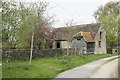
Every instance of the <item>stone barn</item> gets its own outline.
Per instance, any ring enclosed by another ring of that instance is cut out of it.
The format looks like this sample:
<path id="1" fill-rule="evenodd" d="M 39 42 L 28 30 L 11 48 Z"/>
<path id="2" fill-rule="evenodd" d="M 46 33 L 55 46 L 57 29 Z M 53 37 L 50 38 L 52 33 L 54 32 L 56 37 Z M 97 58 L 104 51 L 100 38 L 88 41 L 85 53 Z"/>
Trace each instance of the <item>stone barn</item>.
<path id="1" fill-rule="evenodd" d="M 53 44 L 53 48 L 61 48 L 63 49 L 68 47 L 71 48 L 76 48 L 80 50 L 83 54 L 101 54 L 106 53 L 106 41 L 105 32 L 103 28 L 100 24 L 101 23 L 93 23 L 91 24 L 78 25 L 74 26 L 66 27 L 55 28 L 54 31 L 56 34 L 56 39 L 54 43 Z M 68 43 L 68 37 L 72 38 L 71 39 L 69 42 L 71 43 Z"/>

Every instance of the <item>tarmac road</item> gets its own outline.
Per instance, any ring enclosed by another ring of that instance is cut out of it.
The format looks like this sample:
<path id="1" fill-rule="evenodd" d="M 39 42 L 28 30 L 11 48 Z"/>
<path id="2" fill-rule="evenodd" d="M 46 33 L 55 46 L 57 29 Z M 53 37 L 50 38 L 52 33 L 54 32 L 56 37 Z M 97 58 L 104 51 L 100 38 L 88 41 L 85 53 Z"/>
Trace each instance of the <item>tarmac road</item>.
<path id="1" fill-rule="evenodd" d="M 118 78 L 118 59 L 116 59 L 114 60 L 109 62 L 105 64 L 95 71 L 94 74 L 89 78 Z"/>
<path id="2" fill-rule="evenodd" d="M 116 70 L 116 66 L 115 65 L 117 64 L 117 60 L 116 59 L 113 63 L 111 60 L 111 62 L 107 64 L 106 62 L 111 59 L 116 58 L 119 56 L 114 56 L 112 57 L 104 58 L 99 60 L 88 63 L 82 66 L 77 67 L 69 70 L 61 73 L 59 74 L 58 75 L 56 78 L 88 78 L 92 77 L 90 78 L 97 77 L 101 77 L 103 76 L 98 76 L 101 75 L 105 72 L 106 73 L 107 72 L 107 73 L 112 72 L 113 69 L 113 71 Z M 110 77 L 112 76 L 104 75 L 103 77 Z M 113 76 L 111 77 L 116 77 L 116 74 Z M 114 63 L 114 67 L 113 65 Z M 108 72 L 106 71 L 110 71 Z M 106 66 L 103 66 L 104 65 Z M 101 70 L 103 71 L 100 71 Z"/>

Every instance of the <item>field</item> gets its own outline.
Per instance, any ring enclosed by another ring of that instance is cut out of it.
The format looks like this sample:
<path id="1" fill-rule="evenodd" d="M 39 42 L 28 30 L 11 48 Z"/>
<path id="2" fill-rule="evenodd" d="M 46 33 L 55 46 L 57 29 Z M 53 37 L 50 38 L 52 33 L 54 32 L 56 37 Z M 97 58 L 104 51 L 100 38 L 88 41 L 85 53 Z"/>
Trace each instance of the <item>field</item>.
<path id="1" fill-rule="evenodd" d="M 113 54 L 98 54 L 94 55 L 81 55 L 83 56 L 75 55 L 66 55 L 54 57 L 39 58 L 35 59 L 32 60 L 32 64 L 31 65 L 27 64 L 30 62 L 28 61 L 22 61 L 24 60 L 18 61 L 8 61 L 10 62 L 3 61 L 3 66 L 2 70 L 3 78 L 53 78 L 57 76 L 57 74 L 58 74 L 69 69 L 85 64 L 89 62 L 97 60 L 103 58 L 113 56 Z"/>

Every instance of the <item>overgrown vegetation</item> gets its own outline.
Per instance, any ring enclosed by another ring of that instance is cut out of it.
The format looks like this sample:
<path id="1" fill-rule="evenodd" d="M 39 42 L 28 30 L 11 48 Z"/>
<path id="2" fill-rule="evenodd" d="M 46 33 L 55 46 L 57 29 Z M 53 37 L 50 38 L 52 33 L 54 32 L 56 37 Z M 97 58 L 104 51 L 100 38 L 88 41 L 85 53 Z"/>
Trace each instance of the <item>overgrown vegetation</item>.
<path id="1" fill-rule="evenodd" d="M 92 61 L 107 57 L 113 56 L 115 54 L 97 54 L 95 55 L 81 55 L 83 56 L 75 55 L 68 55 L 53 57 L 45 58 L 41 58 L 35 59 L 33 60 L 31 65 L 28 65 L 28 61 L 22 61 L 24 60 L 18 61 L 11 61 L 7 62 L 3 61 L 3 70 L 2 75 L 3 73 L 3 78 L 53 78 L 57 76 L 57 74 L 58 74 L 69 69 L 85 64 Z"/>

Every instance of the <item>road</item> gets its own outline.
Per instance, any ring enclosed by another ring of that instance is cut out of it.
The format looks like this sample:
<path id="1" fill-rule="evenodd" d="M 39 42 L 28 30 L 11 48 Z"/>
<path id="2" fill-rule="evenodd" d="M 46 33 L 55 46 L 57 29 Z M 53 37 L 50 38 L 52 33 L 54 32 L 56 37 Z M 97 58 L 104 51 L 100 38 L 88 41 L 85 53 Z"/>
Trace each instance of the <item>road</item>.
<path id="1" fill-rule="evenodd" d="M 105 65 L 106 62 L 111 59 L 114 58 L 118 57 L 119 56 L 114 56 L 112 57 L 106 58 L 91 62 L 92 63 L 88 63 L 82 66 L 77 67 L 69 70 L 61 73 L 59 74 L 58 75 L 56 78 L 88 78 L 93 77 L 91 78 L 96 77 L 100 77 L 97 75 L 100 75 L 104 73 L 102 71 L 100 72 L 101 68 L 104 72 L 106 70 L 107 73 L 108 70 L 106 68 L 109 66 L 109 70 L 110 70 L 110 69 L 114 71 L 115 70 L 110 68 L 115 68 L 116 70 L 116 66 L 112 67 L 113 63 L 115 65 L 117 64 L 113 62 L 107 65 L 106 63 L 107 66 L 103 67 L 101 66 Z M 107 76 L 103 75 L 105 76 L 103 77 L 108 77 L 108 74 Z M 96 75 L 94 75 L 95 72 Z M 104 71 L 104 67 L 105 69 Z M 98 70 L 99 68 L 100 70 Z"/>
<path id="2" fill-rule="evenodd" d="M 116 59 L 114 60 L 109 62 L 105 64 L 95 71 L 93 75 L 90 76 L 90 78 L 118 78 L 118 59 Z"/>

